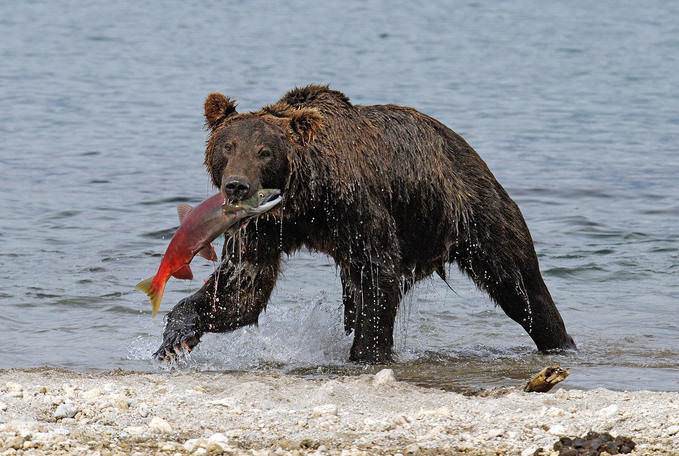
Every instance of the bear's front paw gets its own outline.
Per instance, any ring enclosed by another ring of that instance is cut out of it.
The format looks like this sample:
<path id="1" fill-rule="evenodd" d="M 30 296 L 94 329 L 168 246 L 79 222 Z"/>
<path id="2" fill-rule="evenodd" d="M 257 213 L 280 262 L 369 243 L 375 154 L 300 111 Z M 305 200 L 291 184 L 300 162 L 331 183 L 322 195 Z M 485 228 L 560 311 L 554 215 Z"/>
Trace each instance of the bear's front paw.
<path id="1" fill-rule="evenodd" d="M 194 310 L 190 307 L 188 300 L 182 300 L 167 316 L 167 322 L 163 334 L 163 341 L 159 349 L 154 353 L 153 357 L 159 361 L 173 361 L 178 355 L 190 353 L 199 342 L 202 335 L 202 331 L 198 330 L 198 317 Z"/>
<path id="2" fill-rule="evenodd" d="M 200 332 L 190 330 L 185 332 L 171 331 L 169 334 L 166 330 L 164 334 L 164 339 L 159 349 L 153 355 L 156 360 L 161 361 L 173 361 L 178 355 L 190 353 L 193 349 L 200 341 Z"/>

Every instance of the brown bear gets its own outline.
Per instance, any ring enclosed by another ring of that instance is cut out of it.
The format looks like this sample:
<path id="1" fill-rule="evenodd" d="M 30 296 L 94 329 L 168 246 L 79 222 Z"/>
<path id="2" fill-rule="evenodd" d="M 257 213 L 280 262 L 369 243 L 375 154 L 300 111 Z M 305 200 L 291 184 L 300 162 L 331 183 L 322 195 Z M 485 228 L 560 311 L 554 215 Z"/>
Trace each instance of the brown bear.
<path id="1" fill-rule="evenodd" d="M 526 330 L 540 351 L 575 348 L 540 273 L 531 236 L 519 209 L 474 150 L 465 140 L 440 122 L 411 108 L 394 105 L 353 105 L 345 95 L 326 86 L 312 85 L 287 92 L 279 101 L 256 112 L 237 113 L 235 101 L 215 92 L 205 100 L 205 119 L 209 133 L 204 162 L 213 182 L 231 202 L 245 199 L 261 188 L 282 189 L 284 201 L 275 209 L 227 236 L 221 265 L 199 291 L 179 302 L 168 314 L 162 344 L 155 357 L 162 360 L 196 346 L 204 332 L 224 332 L 255 323 L 265 308 L 280 271 L 282 253 L 290 254 L 303 247 L 330 255 L 337 264 L 343 289 L 345 331 L 355 334 L 349 360 L 380 363 L 391 360 L 395 317 L 402 298 L 414 284 L 436 272 L 445 280 L 445 265 L 454 262 L 512 318 Z"/>

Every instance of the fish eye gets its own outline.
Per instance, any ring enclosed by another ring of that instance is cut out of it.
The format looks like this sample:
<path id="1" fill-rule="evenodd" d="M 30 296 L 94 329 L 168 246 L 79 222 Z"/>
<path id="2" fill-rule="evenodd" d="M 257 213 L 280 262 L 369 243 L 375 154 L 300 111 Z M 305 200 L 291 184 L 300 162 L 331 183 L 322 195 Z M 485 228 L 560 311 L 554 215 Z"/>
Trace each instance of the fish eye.
<path id="1" fill-rule="evenodd" d="M 259 195 L 260 198 L 263 198 L 265 196 L 263 192 L 260 192 Z"/>

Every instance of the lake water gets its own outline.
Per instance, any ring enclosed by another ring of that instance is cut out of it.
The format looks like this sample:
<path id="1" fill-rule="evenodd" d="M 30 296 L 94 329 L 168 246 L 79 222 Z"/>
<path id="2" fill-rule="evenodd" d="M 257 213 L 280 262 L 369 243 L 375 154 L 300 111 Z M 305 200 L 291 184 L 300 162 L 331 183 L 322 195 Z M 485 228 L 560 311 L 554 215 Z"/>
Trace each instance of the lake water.
<path id="1" fill-rule="evenodd" d="M 434 279 L 415 289 L 406 299 L 398 318 L 396 376 L 422 384 L 462 390 L 517 383 L 554 360 L 572 369 L 567 385 L 580 388 L 679 390 L 679 4 L 668 2 L 460 2 L 453 8 L 446 2 L 335 2 L 177 2 L 173 5 L 135 2 L 4 2 L 0 13 L 0 367 L 57 366 L 81 370 L 96 369 L 159 370 L 150 357 L 161 341 L 163 318 L 152 319 L 147 298 L 132 287 L 153 272 L 176 224 L 175 205 L 179 202 L 197 202 L 214 193 L 202 165 L 204 141 L 202 102 L 209 92 L 218 90 L 237 98 L 243 111 L 274 101 L 292 86 L 321 81 L 345 92 L 356 103 L 395 103 L 413 106 L 437 118 L 465 137 L 477 150 L 522 209 L 536 243 L 544 276 L 580 352 L 563 356 L 538 356 L 525 332 L 464 277 L 452 271 L 453 292 Z M 329 258 L 302 252 L 286 261 L 285 272 L 259 325 L 228 334 L 207 335 L 183 369 L 236 370 L 272 369 L 309 375 L 345 375 L 365 370 L 347 362 L 351 339 L 342 333 L 341 291 L 335 269 Z M 199 257 L 194 263 L 195 281 L 170 281 L 162 312 L 199 287 L 215 266 Z"/>

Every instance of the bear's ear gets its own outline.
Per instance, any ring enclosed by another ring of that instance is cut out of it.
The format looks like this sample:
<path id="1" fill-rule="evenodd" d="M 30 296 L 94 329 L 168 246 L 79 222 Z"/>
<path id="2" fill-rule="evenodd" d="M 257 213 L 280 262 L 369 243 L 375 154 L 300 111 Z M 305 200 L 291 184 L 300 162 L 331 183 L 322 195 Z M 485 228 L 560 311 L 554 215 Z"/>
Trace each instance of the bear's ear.
<path id="1" fill-rule="evenodd" d="M 210 93 L 206 99 L 204 105 L 206 124 L 210 129 L 214 129 L 219 125 L 227 118 L 233 115 L 237 114 L 236 109 L 237 104 L 236 101 L 229 98 L 220 93 Z"/>
<path id="2" fill-rule="evenodd" d="M 312 141 L 317 133 L 323 125 L 323 118 L 319 110 L 315 108 L 302 108 L 290 110 L 287 115 L 289 116 L 290 128 L 293 134 L 298 137 L 301 144 L 305 145 Z"/>

